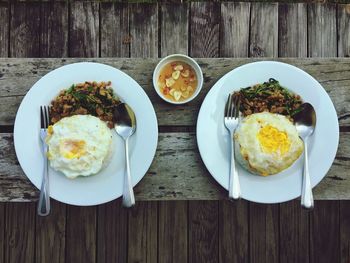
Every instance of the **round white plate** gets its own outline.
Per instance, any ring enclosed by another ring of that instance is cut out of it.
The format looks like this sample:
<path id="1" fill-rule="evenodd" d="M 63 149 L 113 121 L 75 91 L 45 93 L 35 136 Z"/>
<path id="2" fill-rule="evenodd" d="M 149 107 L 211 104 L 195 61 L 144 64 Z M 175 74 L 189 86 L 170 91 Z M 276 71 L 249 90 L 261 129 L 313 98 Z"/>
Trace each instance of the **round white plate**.
<path id="1" fill-rule="evenodd" d="M 269 61 L 265 61 L 247 64 L 237 68 L 228 73 L 215 84 L 208 93 L 200 109 L 197 124 L 197 141 L 201 156 L 207 168 L 216 181 L 226 189 L 228 189 L 229 175 L 229 136 L 224 124 L 224 108 L 229 93 L 242 88 L 267 81 L 271 77 L 279 81 L 281 85 L 300 95 L 304 101 L 311 103 L 315 107 L 317 119 L 316 129 L 309 141 L 309 163 L 312 186 L 317 185 L 325 176 L 332 164 L 336 154 L 339 140 L 339 131 L 337 115 L 331 99 L 321 85 L 310 75 L 298 68 L 288 64 Z M 262 203 L 275 203 L 287 201 L 301 196 L 302 172 L 302 158 L 299 158 L 291 167 L 278 174 L 266 177 L 254 175 L 237 165 L 241 185 L 242 197 L 247 200 Z"/>
<path id="2" fill-rule="evenodd" d="M 158 138 L 158 126 L 154 109 L 147 95 L 138 83 L 126 74 L 119 70 L 107 65 L 95 63 L 84 62 L 63 66 L 48 73 L 32 86 L 24 98 L 17 112 L 14 129 L 14 144 L 18 160 L 25 174 L 36 187 L 40 189 L 43 170 L 43 156 L 41 150 L 41 142 L 39 136 L 40 122 L 39 105 L 49 105 L 52 99 L 63 89 L 69 88 L 72 84 L 87 81 L 111 81 L 115 93 L 134 110 L 137 122 L 137 128 L 135 134 L 130 138 L 129 142 L 132 182 L 134 186 L 142 179 L 152 162 L 156 150 Z M 122 140 L 112 129 L 114 147 L 113 157 L 107 167 L 94 176 L 72 179 L 67 178 L 61 173 L 49 168 L 50 188 L 50 196 L 59 201 L 69 204 L 85 206 L 101 204 L 117 198 L 122 195 L 125 159 L 124 154 L 124 145 Z"/>

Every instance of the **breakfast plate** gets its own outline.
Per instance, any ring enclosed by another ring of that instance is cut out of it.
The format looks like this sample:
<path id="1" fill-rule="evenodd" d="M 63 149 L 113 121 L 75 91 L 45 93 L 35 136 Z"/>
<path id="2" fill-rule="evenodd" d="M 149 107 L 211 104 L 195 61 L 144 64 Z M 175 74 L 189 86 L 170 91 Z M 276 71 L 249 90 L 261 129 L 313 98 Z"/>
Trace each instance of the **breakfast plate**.
<path id="1" fill-rule="evenodd" d="M 218 183 L 228 190 L 230 150 L 228 133 L 224 125 L 224 107 L 229 93 L 258 83 L 262 83 L 271 78 L 278 80 L 280 84 L 295 93 L 300 95 L 303 100 L 312 104 L 316 110 L 317 122 L 315 131 L 309 142 L 309 165 L 312 187 L 316 186 L 325 176 L 332 164 L 336 154 L 339 140 L 339 129 L 337 116 L 333 103 L 324 89 L 312 76 L 297 67 L 279 62 L 265 61 L 246 64 L 231 71 L 224 76 L 211 88 L 202 104 L 197 121 L 197 141 L 200 153 L 204 163 L 210 173 Z M 291 167 L 277 174 L 265 177 L 254 175 L 237 164 L 241 187 L 242 198 L 259 203 L 278 203 L 294 199 L 301 195 L 302 177 L 302 156 Z"/>
<path id="2" fill-rule="evenodd" d="M 155 154 L 158 138 L 158 129 L 157 120 L 154 109 L 148 97 L 139 84 L 128 75 L 117 69 L 107 65 L 97 63 L 83 62 L 63 66 L 48 73 L 33 85 L 24 98 L 17 112 L 14 129 L 14 144 L 18 160 L 24 172 L 31 182 L 39 189 L 42 179 L 43 159 L 39 135 L 40 125 L 40 117 L 39 110 L 41 105 L 49 105 L 62 89 L 67 89 L 74 83 L 89 81 L 110 81 L 115 94 L 132 108 L 135 113 L 137 122 L 137 129 L 134 135 L 129 139 L 130 151 L 130 161 L 133 187 L 143 178 L 151 164 Z M 115 199 L 122 196 L 125 159 L 123 140 L 112 130 L 114 152 L 106 167 L 97 174 L 89 177 L 70 179 L 66 177 L 61 173 L 49 168 L 50 188 L 50 197 L 68 204 L 85 206 L 101 204 Z"/>

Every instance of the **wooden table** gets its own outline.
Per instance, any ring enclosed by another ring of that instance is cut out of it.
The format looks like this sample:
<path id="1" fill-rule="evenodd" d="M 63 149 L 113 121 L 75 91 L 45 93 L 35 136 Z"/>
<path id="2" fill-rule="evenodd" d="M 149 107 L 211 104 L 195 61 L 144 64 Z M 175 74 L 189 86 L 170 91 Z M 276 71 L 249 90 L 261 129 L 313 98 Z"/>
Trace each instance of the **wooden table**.
<path id="1" fill-rule="evenodd" d="M 138 201 L 135 209 L 129 210 L 122 209 L 120 199 L 104 205 L 83 208 L 52 202 L 52 213 L 46 218 L 36 217 L 36 202 L 0 202 L 0 262 L 12 263 L 25 262 L 35 263 L 40 262 L 60 263 L 65 262 L 139 262 L 182 262 L 186 263 L 227 262 L 262 263 L 293 262 L 322 263 L 337 262 L 346 263 L 350 262 L 350 200 L 316 200 L 314 212 L 309 213 L 301 209 L 299 200 L 273 205 L 262 205 L 246 201 L 232 202 L 225 200 L 216 201 L 224 194 L 204 169 L 202 174 L 204 185 L 215 189 L 210 200 L 174 201 Z M 277 3 L 217 1 L 213 2 L 167 3 L 152 0 L 153 4 L 136 4 L 118 3 L 114 0 L 86 1 L 71 0 L 47 1 L 32 0 L 18 1 L 0 0 L 0 56 L 15 58 L 54 57 L 102 57 L 101 61 L 108 63 L 109 57 L 153 58 L 146 61 L 154 66 L 156 59 L 176 52 L 187 53 L 194 57 L 216 58 L 221 57 L 297 57 L 350 57 L 350 6 L 346 4 L 288 3 L 284 0 Z M 9 163 L 14 169 L 10 174 L 18 184 L 23 184 L 25 190 L 31 196 L 15 195 L 22 200 L 34 200 L 36 196 L 31 185 L 24 179 L 15 158 L 9 158 L 5 152 L 13 155 L 11 134 L 14 114 L 20 100 L 10 96 L 13 87 L 7 91 L 1 88 L 0 99 L 14 102 L 14 106 L 5 110 L 13 113 L 8 119 L 1 117 L 0 134 L 0 144 L 10 146 L 0 153 L 0 188 L 4 180 L 18 190 L 18 186 L 8 181 L 7 167 Z M 196 154 L 194 122 L 196 114 L 191 113 L 186 126 L 168 127 L 174 124 L 164 121 L 160 129 L 162 135 L 168 134 L 177 141 L 183 141 L 181 136 L 186 135 L 191 149 L 186 154 Z M 349 77 L 331 80 L 337 85 L 335 90 L 328 84 L 326 74 L 320 75 L 305 66 L 306 70 L 321 80 L 335 102 L 333 93 L 345 86 Z M 349 166 L 348 150 L 339 148 L 337 159 L 329 175 L 338 175 L 339 170 Z M 348 118 L 344 117 L 340 120 L 342 145 L 349 131 Z M 317 189 L 321 194 L 321 185 L 329 181 L 332 190 L 336 183 L 340 188 L 349 178 L 345 175 L 342 180 L 325 179 Z M 343 104 L 336 105 L 339 117 L 348 112 L 345 99 L 340 98 Z M 150 97 L 157 105 L 157 112 L 163 105 L 150 92 Z M 158 189 L 162 196 L 175 197 L 165 189 Z M 206 92 L 191 104 L 195 110 Z M 217 72 L 208 82 L 212 83 L 225 72 Z M 147 175 L 138 187 L 146 185 L 151 176 Z M 150 87 L 150 82 L 138 80 L 145 88 Z M 170 139 L 163 136 L 158 149 L 164 149 L 161 143 Z M 325 0 L 329 2 L 347 2 L 347 0 Z M 31 79 L 21 93 L 36 80 Z M 204 167 L 199 159 L 195 167 Z M 37 79 L 41 73 L 30 72 Z M 117 63 L 117 59 L 110 59 L 110 63 Z M 175 198 L 180 199 L 182 194 L 177 193 Z M 343 89 L 340 96 L 347 96 Z M 54 68 L 57 63 L 44 69 Z M 154 178 L 162 178 L 158 173 Z M 130 71 L 129 75 L 138 76 Z M 208 68 L 206 72 L 215 72 Z"/>
<path id="2" fill-rule="evenodd" d="M 205 81 L 203 89 L 199 96 L 194 101 L 184 105 L 176 106 L 163 102 L 156 93 L 152 85 L 152 74 L 158 59 L 132 59 L 102 58 L 100 59 L 0 59 L 0 70 L 1 74 L 0 83 L 0 125 L 13 125 L 18 106 L 29 88 L 41 77 L 48 72 L 60 66 L 79 61 L 93 61 L 107 64 L 124 71 L 135 79 L 143 87 L 150 98 L 155 109 L 159 125 L 159 143 L 154 161 L 146 175 L 135 189 L 136 200 L 214 200 L 227 198 L 227 194 L 210 176 L 201 160 L 197 147 L 195 133 L 195 126 L 200 106 L 207 93 L 217 80 L 227 72 L 243 64 L 257 60 L 255 59 L 197 59 L 203 71 Z M 340 124 L 340 140 L 338 153 L 336 159 L 327 176 L 315 189 L 315 199 L 350 199 L 350 181 L 348 177 L 349 166 L 347 161 L 350 157 L 350 134 L 348 128 L 342 128 L 350 123 L 350 78 L 350 59 L 278 59 L 303 69 L 319 80 L 330 96 L 336 108 Z M 37 199 L 38 192 L 24 175 L 16 160 L 11 133 L 1 133 L 0 147 L 4 155 L 0 169 L 3 176 L 1 183 L 0 201 L 32 201 Z"/>

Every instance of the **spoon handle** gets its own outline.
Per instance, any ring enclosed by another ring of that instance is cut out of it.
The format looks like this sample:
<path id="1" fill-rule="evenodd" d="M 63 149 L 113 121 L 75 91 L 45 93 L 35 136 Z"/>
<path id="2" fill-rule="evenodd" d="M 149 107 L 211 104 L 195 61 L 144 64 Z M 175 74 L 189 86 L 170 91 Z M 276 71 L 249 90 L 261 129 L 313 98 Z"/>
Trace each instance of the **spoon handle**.
<path id="1" fill-rule="evenodd" d="M 129 158 L 129 154 L 128 139 L 129 138 L 125 139 L 125 150 L 126 168 L 126 172 L 124 176 L 123 198 L 123 202 L 122 202 L 124 207 L 131 207 L 135 205 L 135 199 L 132 185 L 131 178 L 130 167 Z"/>
<path id="2" fill-rule="evenodd" d="M 308 156 L 308 139 L 307 136 L 304 140 L 304 163 L 303 174 L 302 187 L 302 191 L 301 204 L 303 208 L 309 209 L 313 209 L 314 205 L 311 183 L 309 171 Z"/>

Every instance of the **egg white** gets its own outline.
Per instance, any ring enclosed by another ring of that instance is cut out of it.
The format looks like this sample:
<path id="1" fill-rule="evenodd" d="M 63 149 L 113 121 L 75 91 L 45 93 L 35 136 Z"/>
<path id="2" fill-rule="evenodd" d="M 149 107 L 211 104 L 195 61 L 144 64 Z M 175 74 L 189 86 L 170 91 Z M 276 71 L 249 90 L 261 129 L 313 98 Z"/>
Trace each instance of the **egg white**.
<path id="1" fill-rule="evenodd" d="M 112 133 L 105 123 L 98 118 L 90 115 L 74 115 L 76 116 L 67 117 L 62 119 L 56 123 L 50 129 L 46 140 L 49 149 L 48 154 L 49 161 L 52 168 L 63 173 L 67 178 L 75 178 L 79 176 L 89 176 L 97 173 L 106 166 L 106 162 L 110 159 L 112 146 Z"/>
<path id="2" fill-rule="evenodd" d="M 236 158 L 241 165 L 249 171 L 255 174 L 266 176 L 278 173 L 290 167 L 300 156 L 303 151 L 303 143 L 299 136 L 295 126 L 293 124 L 288 118 L 282 115 L 265 112 L 250 115 L 243 119 L 236 130 L 234 137 L 235 141 L 235 146 Z M 282 153 L 281 151 L 270 152 L 266 152 L 261 142 L 258 138 L 258 135 L 261 129 L 268 125 L 287 135 L 288 145 L 288 150 Z"/>

